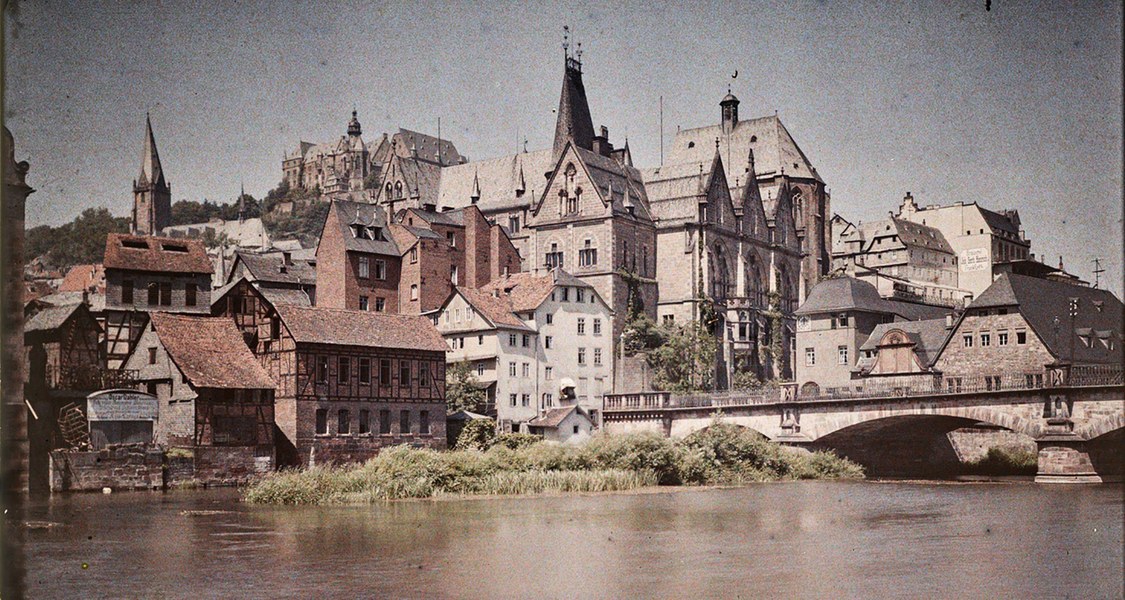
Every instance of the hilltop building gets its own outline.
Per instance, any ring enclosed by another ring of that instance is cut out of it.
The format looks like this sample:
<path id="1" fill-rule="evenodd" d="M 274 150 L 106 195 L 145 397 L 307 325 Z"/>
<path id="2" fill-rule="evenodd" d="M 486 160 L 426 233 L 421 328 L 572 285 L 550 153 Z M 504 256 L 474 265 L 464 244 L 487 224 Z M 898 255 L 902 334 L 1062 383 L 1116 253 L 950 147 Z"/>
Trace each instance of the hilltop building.
<path id="1" fill-rule="evenodd" d="M 998 212 L 986 209 L 974 202 L 968 203 L 959 202 L 944 206 L 930 205 L 919 208 L 911 194 L 906 193 L 896 218 L 931 227 L 942 233 L 957 258 L 958 275 L 957 286 L 977 297 L 992 284 L 994 264 L 1030 259 L 1030 241 L 1022 231 L 1018 210 L 1006 210 Z"/>
<path id="2" fill-rule="evenodd" d="M 959 286 L 958 256 L 941 231 L 934 227 L 892 216 L 887 219 L 854 225 L 837 215 L 833 220 L 833 266 L 836 271 L 872 283 L 883 297 L 961 308 L 967 297 L 970 301 L 974 293 Z"/>
<path id="3" fill-rule="evenodd" d="M 319 144 L 301 141 L 294 151 L 286 154 L 282 161 L 283 180 L 293 189 L 318 190 L 322 199 L 342 199 L 367 202 L 376 201 L 391 203 L 393 210 L 409 207 L 433 209 L 435 203 L 440 167 L 467 162 L 451 141 L 404 129 L 390 135 L 384 133 L 374 145 L 364 141 L 357 113 L 354 109 L 345 134 L 334 142 Z"/>

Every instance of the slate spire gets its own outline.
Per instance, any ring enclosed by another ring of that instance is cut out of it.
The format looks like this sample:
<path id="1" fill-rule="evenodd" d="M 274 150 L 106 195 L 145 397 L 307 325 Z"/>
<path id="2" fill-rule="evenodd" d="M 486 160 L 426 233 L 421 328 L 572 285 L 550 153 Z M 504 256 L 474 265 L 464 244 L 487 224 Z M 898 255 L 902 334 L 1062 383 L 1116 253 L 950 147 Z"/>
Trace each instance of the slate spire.
<path id="1" fill-rule="evenodd" d="M 146 112 L 146 134 L 142 158 L 141 172 L 137 184 L 143 186 L 150 184 L 157 188 L 161 188 L 166 187 L 166 184 L 158 152 L 154 138 L 150 117 Z"/>
<path id="2" fill-rule="evenodd" d="M 556 157 L 560 155 L 568 140 L 572 140 L 576 146 L 589 150 L 593 149 L 594 130 L 587 98 L 582 79 L 581 51 L 572 56 L 568 49 L 568 41 L 564 41 L 564 77 L 558 110 L 553 149 Z M 565 28 L 566 36 L 569 36 L 569 29 Z"/>

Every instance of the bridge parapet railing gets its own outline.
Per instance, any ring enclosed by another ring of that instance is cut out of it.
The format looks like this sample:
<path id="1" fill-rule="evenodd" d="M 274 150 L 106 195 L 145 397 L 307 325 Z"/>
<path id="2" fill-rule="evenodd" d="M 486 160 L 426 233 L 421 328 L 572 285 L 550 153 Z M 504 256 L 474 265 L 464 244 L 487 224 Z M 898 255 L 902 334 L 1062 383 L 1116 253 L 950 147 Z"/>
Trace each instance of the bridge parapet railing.
<path id="1" fill-rule="evenodd" d="M 1125 384 L 1125 368 L 1118 364 L 1106 364 L 1102 365 L 1071 365 L 1067 382 L 1068 386 L 1094 386 L 1121 385 Z"/>
<path id="2" fill-rule="evenodd" d="M 781 398 L 779 390 L 766 388 L 762 390 L 742 391 L 686 393 L 661 392 L 657 391 L 619 394 L 608 394 L 604 396 L 604 411 L 617 411 L 641 410 L 671 408 L 698 408 L 736 406 L 777 402 Z"/>
<path id="3" fill-rule="evenodd" d="M 1044 387 L 1044 372 L 1032 372 L 971 376 L 957 376 L 951 375 L 906 383 L 888 383 L 876 381 L 856 380 L 854 388 L 838 388 L 827 390 L 814 394 L 800 393 L 797 401 L 812 401 L 925 396 L 941 394 L 952 394 L 1039 389 Z"/>

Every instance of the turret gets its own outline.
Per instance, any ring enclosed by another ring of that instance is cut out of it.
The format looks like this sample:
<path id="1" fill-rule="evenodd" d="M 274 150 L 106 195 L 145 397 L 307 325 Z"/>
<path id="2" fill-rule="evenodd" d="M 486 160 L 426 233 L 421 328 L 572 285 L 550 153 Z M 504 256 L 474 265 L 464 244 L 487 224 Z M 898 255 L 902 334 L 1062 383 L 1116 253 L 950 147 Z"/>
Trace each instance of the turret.
<path id="1" fill-rule="evenodd" d="M 734 129 L 738 122 L 738 109 L 739 101 L 728 89 L 728 94 L 724 97 L 720 103 L 722 116 L 722 127 L 724 132 L 729 133 Z"/>

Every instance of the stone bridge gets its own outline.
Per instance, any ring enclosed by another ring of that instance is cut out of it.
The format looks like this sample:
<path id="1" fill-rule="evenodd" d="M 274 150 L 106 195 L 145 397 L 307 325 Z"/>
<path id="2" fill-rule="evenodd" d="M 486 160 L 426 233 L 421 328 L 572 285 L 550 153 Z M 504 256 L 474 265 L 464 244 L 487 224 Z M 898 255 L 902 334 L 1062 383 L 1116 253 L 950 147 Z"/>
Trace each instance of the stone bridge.
<path id="1" fill-rule="evenodd" d="M 936 385 L 871 389 L 848 394 L 802 397 L 792 385 L 764 392 L 679 395 L 662 392 L 610 395 L 605 398 L 603 426 L 610 433 L 653 431 L 677 438 L 708 427 L 717 419 L 751 429 L 774 441 L 816 449 L 831 449 L 868 467 L 873 474 L 900 475 L 937 475 L 966 460 L 966 440 L 978 439 L 982 455 L 986 445 L 1021 445 L 1039 450 L 1037 482 L 1096 482 L 1121 479 L 1122 449 L 1125 435 L 1125 395 L 1121 367 L 1114 367 L 1051 369 L 1039 373 L 961 379 L 953 390 Z"/>

